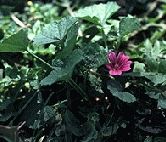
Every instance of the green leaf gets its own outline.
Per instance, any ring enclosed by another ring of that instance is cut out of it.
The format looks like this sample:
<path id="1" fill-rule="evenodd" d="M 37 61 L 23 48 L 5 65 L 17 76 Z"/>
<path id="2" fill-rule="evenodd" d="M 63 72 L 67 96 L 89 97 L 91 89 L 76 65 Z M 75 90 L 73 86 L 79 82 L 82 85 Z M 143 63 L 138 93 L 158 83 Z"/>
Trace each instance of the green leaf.
<path id="1" fill-rule="evenodd" d="M 2 115 L 0 112 L 0 122 L 5 122 L 9 120 L 13 115 L 11 112 L 7 113 Z"/>
<path id="2" fill-rule="evenodd" d="M 65 47 L 69 50 L 65 51 L 70 53 L 69 54 L 70 54 L 72 50 L 76 43 L 78 34 L 78 24 L 76 24 L 72 26 L 67 34 L 67 40 L 66 38 Z M 70 48 L 70 52 L 69 51 Z"/>
<path id="3" fill-rule="evenodd" d="M 96 140 L 98 135 L 98 132 L 95 127 L 95 123 L 90 121 L 86 122 L 83 126 L 83 132 L 84 136 L 82 140 L 80 141 L 83 142 L 92 142 Z"/>
<path id="4" fill-rule="evenodd" d="M 144 63 L 134 62 L 134 68 L 133 72 L 145 72 L 145 64 Z"/>
<path id="5" fill-rule="evenodd" d="M 145 56 L 149 58 L 157 59 L 161 56 L 159 55 L 163 55 L 161 54 L 163 49 L 163 48 L 160 43 L 159 41 L 156 41 L 153 47 L 152 42 L 151 44 L 150 40 L 147 39 L 144 44 L 145 47 L 144 52 Z"/>
<path id="6" fill-rule="evenodd" d="M 73 70 L 74 70 L 75 65 L 79 63 L 83 58 L 83 52 L 79 49 L 77 49 L 73 51 L 70 56 L 65 59 L 65 61 L 64 61 L 52 71 L 51 72 L 51 73 L 42 80 L 41 81 L 40 83 L 42 87 L 43 86 L 50 85 L 58 81 L 66 81 L 71 78 Z"/>
<path id="7" fill-rule="evenodd" d="M 123 92 L 122 85 L 121 87 L 120 83 L 114 80 L 112 80 L 107 83 L 107 87 L 112 94 L 114 96 L 118 98 L 124 102 L 131 103 L 132 103 L 136 101 L 136 99 L 131 93 L 127 92 Z"/>
<path id="8" fill-rule="evenodd" d="M 0 137 L 5 139 L 1 139 L 1 141 L 5 140 L 5 142 L 17 142 L 18 140 L 18 127 L 14 126 L 11 127 L 7 126 L 0 125 L 0 132 L 1 136 Z"/>
<path id="9" fill-rule="evenodd" d="M 82 136 L 83 135 L 81 125 L 79 121 L 74 115 L 71 111 L 67 110 L 65 114 L 65 118 L 64 118 L 66 125 L 67 130 L 71 132 L 76 136 Z"/>
<path id="10" fill-rule="evenodd" d="M 68 73 L 64 71 L 66 70 L 57 67 L 52 71 L 51 71 L 49 75 L 47 76 L 42 80 L 41 79 L 40 85 L 41 83 L 41 86 L 51 85 L 56 82 L 59 81 L 67 80 L 68 78 Z"/>
<path id="11" fill-rule="evenodd" d="M 20 31 L 13 35 L 12 35 L 9 37 L 3 40 L 0 44 L 0 52 L 23 52 L 27 50 L 28 42 L 27 36 L 27 32 L 24 30 L 20 30 Z"/>
<path id="12" fill-rule="evenodd" d="M 116 134 L 119 127 L 117 123 L 113 123 L 115 124 L 112 124 L 112 126 L 104 126 L 101 130 L 102 135 L 106 137 L 111 136 L 114 134 Z"/>
<path id="13" fill-rule="evenodd" d="M 154 99 L 158 100 L 161 93 L 156 92 L 149 90 L 147 90 L 146 93 L 149 97 Z"/>
<path id="14" fill-rule="evenodd" d="M 62 18 L 60 21 L 46 25 L 43 30 L 39 34 L 35 36 L 33 40 L 34 42 L 34 44 L 41 45 L 50 43 L 57 42 L 61 41 L 65 37 L 68 32 L 68 31 L 72 26 L 76 24 L 77 20 L 77 18 L 69 17 L 65 17 L 67 18 Z"/>
<path id="15" fill-rule="evenodd" d="M 84 53 L 84 62 L 86 67 L 91 69 L 95 69 L 99 67 L 107 62 L 106 56 L 107 54 L 105 49 L 104 48 L 104 47 L 97 45 L 99 44 L 93 43 L 89 43 L 91 44 L 83 45 L 82 49 Z"/>
<path id="16" fill-rule="evenodd" d="M 148 137 L 143 141 L 146 142 L 152 142 L 153 138 L 152 140 L 152 137 Z"/>
<path id="17" fill-rule="evenodd" d="M 131 103 L 135 102 L 136 100 L 136 99 L 131 93 L 127 92 L 115 92 L 117 93 L 113 93 L 113 96 L 117 97 L 124 102 Z"/>
<path id="18" fill-rule="evenodd" d="M 150 74 L 146 73 L 148 74 L 143 75 L 152 82 L 153 82 L 155 86 L 163 83 L 166 81 L 166 75 L 158 74 L 152 74 L 148 73 Z"/>
<path id="19" fill-rule="evenodd" d="M 149 72 L 157 72 L 158 70 L 159 64 L 156 60 L 156 59 L 148 57 L 145 58 L 146 70 Z"/>
<path id="20" fill-rule="evenodd" d="M 9 105 L 13 102 L 12 101 L 8 99 L 4 100 L 4 101 L 0 103 L 0 111 L 5 110 L 8 106 Z"/>
<path id="21" fill-rule="evenodd" d="M 130 33 L 131 33 L 136 30 L 140 27 L 140 25 L 139 21 L 135 18 L 131 18 L 125 17 L 127 18 L 123 18 L 120 22 L 119 27 L 119 32 L 121 36 L 124 36 L 129 34 Z"/>
<path id="22" fill-rule="evenodd" d="M 56 55 L 56 59 L 61 58 L 59 59 L 65 58 L 70 55 L 76 43 L 78 34 L 78 24 L 76 24 L 72 26 L 69 30 L 67 34 L 67 36 L 66 40 L 64 44 L 64 46 L 61 52 L 60 52 Z"/>
<path id="23" fill-rule="evenodd" d="M 39 81 L 37 80 L 34 80 L 30 81 L 30 86 L 32 86 L 34 90 L 38 90 L 40 86 L 39 85 Z"/>
<path id="24" fill-rule="evenodd" d="M 166 142 L 166 138 L 164 137 L 156 137 L 155 139 L 154 137 L 154 142 Z"/>
<path id="25" fill-rule="evenodd" d="M 94 87 L 97 92 L 103 93 L 102 90 L 102 86 L 101 88 L 102 84 L 102 80 L 97 76 L 92 74 L 89 74 L 88 78 L 89 76 L 90 86 Z"/>
<path id="26" fill-rule="evenodd" d="M 166 74 L 166 59 L 161 59 L 159 64 L 158 71 L 159 73 Z"/>
<path id="27" fill-rule="evenodd" d="M 136 72 L 138 73 L 129 73 L 125 75 L 127 75 L 135 77 L 144 77 L 148 79 L 153 83 L 154 83 L 154 86 L 161 84 L 164 84 L 166 81 L 166 75 L 164 75 L 160 73 L 146 72 L 139 72 L 141 73 Z"/>
<path id="28" fill-rule="evenodd" d="M 3 79 L 4 73 L 4 69 L 0 69 L 0 80 Z"/>
<path id="29" fill-rule="evenodd" d="M 45 106 L 44 109 L 44 121 L 48 121 L 49 120 L 55 116 L 55 113 L 52 107 L 48 106 Z"/>
<path id="30" fill-rule="evenodd" d="M 78 11 L 74 13 L 74 16 L 77 17 L 82 18 L 93 23 L 103 25 L 101 26 L 105 25 L 107 19 L 113 15 L 111 14 L 114 14 L 119 8 L 119 6 L 115 3 L 117 2 L 108 2 L 105 4 L 101 4 L 89 6 L 78 10 Z"/>
<path id="31" fill-rule="evenodd" d="M 158 107 L 160 107 L 164 109 L 166 109 L 166 98 L 160 95 L 160 96 L 158 100 Z"/>

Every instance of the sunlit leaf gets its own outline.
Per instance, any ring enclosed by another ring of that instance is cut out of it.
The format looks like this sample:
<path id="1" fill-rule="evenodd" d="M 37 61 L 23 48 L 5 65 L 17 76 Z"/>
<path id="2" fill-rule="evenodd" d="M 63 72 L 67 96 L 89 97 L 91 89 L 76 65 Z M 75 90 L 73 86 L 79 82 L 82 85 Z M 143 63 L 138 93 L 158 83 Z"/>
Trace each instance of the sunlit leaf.
<path id="1" fill-rule="evenodd" d="M 57 42 L 61 42 L 59 41 L 63 40 L 64 36 L 66 36 L 67 33 L 70 28 L 75 24 L 76 24 L 77 20 L 77 18 L 67 17 L 66 18 L 62 18 L 61 20 L 54 23 L 49 24 L 45 26 L 43 30 L 39 34 L 35 36 L 33 40 L 34 42 L 34 44 L 40 45 L 50 43 Z"/>
<path id="2" fill-rule="evenodd" d="M 82 18 L 93 23 L 103 25 L 105 24 L 107 19 L 113 15 L 119 8 L 119 6 L 114 2 L 108 2 L 105 4 L 100 4 L 87 7 L 80 9 L 76 12 L 74 14 L 75 18 L 76 17 Z"/>
<path id="3" fill-rule="evenodd" d="M 138 19 L 134 18 L 124 18 L 120 21 L 119 26 L 119 32 L 121 36 L 124 36 L 129 34 L 130 33 L 131 33 L 136 30 L 140 27 L 140 23 L 139 23 Z"/>
<path id="4" fill-rule="evenodd" d="M 20 31 L 13 35 L 12 35 L 9 37 L 3 40 L 0 44 L 0 52 L 23 52 L 27 50 L 28 43 L 27 32 L 24 30 L 20 30 Z"/>

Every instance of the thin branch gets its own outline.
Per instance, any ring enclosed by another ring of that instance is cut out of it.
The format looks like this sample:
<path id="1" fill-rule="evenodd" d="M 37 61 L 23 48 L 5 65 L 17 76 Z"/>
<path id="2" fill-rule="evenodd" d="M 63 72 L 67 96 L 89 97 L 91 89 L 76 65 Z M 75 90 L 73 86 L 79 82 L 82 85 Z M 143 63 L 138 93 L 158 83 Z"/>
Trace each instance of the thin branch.
<path id="1" fill-rule="evenodd" d="M 21 114 L 30 103 L 34 98 L 38 92 L 35 92 L 33 95 L 25 104 L 17 113 L 14 118 L 10 121 L 9 126 L 12 126 L 14 121 L 15 121 L 17 117 Z"/>
<path id="2" fill-rule="evenodd" d="M 82 88 L 73 80 L 71 79 L 67 82 L 80 94 L 83 98 L 84 99 L 87 101 L 88 101 L 88 97 L 86 93 L 85 93 L 83 89 L 82 91 Z"/>
<path id="3" fill-rule="evenodd" d="M 26 25 L 13 14 L 11 14 L 11 17 L 14 22 L 18 25 L 23 28 L 27 28 L 29 26 Z"/>
<path id="4" fill-rule="evenodd" d="M 26 51 L 33 56 L 35 58 L 47 66 L 51 69 L 54 69 L 54 67 L 50 65 L 50 64 L 46 62 L 41 58 L 36 55 L 32 52 L 30 51 Z"/>

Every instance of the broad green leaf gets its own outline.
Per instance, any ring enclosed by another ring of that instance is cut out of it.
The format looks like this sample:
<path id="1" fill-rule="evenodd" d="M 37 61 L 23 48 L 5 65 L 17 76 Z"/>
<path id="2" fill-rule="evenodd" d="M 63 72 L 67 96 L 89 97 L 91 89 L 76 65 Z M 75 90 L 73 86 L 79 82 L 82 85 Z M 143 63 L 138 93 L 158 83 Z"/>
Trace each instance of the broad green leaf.
<path id="1" fill-rule="evenodd" d="M 114 96 L 118 98 L 124 102 L 131 103 L 132 103 L 136 101 L 136 99 L 131 93 L 127 92 L 114 92 L 113 95 Z"/>
<path id="2" fill-rule="evenodd" d="M 145 59 L 146 69 L 148 72 L 152 72 L 166 74 L 166 72 L 164 68 L 166 67 L 166 59 L 162 59 L 161 57 L 163 56 L 162 53 L 164 49 L 163 43 L 158 41 L 155 42 L 154 47 L 152 44 L 149 40 L 146 40 L 144 44 L 145 48 L 144 46 L 144 51 Z"/>
<path id="3" fill-rule="evenodd" d="M 144 47 L 145 47 L 144 51 L 145 55 L 147 55 L 151 56 L 151 52 L 150 52 L 153 47 L 153 46 L 150 40 L 148 39 L 146 39 L 144 43 Z"/>
<path id="4" fill-rule="evenodd" d="M 17 142 L 18 140 L 18 129 L 17 131 L 18 127 L 14 126 L 11 127 L 7 126 L 0 125 L 0 135 L 1 133 L 0 138 L 4 138 L 3 140 L 1 139 L 1 141 L 6 140 L 4 141 L 11 142 Z"/>
<path id="5" fill-rule="evenodd" d="M 155 86 L 163 83 L 166 81 L 166 75 L 158 74 L 152 74 L 148 73 L 150 74 L 146 73 L 148 74 L 143 75 L 152 82 L 153 82 Z"/>
<path id="6" fill-rule="evenodd" d="M 71 55 L 66 58 L 64 62 L 63 61 L 61 66 L 61 63 L 58 68 L 58 66 L 52 71 L 51 72 L 48 76 L 47 76 L 40 82 L 41 86 L 50 85 L 58 81 L 65 81 L 71 78 L 73 70 L 76 64 L 78 64 L 83 58 L 83 52 L 79 49 L 77 49 L 73 51 Z"/>
<path id="7" fill-rule="evenodd" d="M 156 139 L 155 137 L 153 141 L 156 142 L 166 142 L 166 138 L 164 137 L 156 137 Z"/>
<path id="8" fill-rule="evenodd" d="M 157 72 L 158 70 L 159 64 L 156 59 L 148 57 L 145 58 L 146 70 L 149 72 Z"/>
<path id="9" fill-rule="evenodd" d="M 45 106 L 44 109 L 44 121 L 48 121 L 49 120 L 55 116 L 55 113 L 52 107 L 48 106 Z"/>
<path id="10" fill-rule="evenodd" d="M 146 57 L 151 58 L 158 59 L 161 55 L 163 48 L 160 43 L 159 41 L 156 41 L 154 45 L 154 47 L 151 42 L 147 39 L 144 44 L 145 48 L 144 46 L 144 53 Z"/>
<path id="11" fill-rule="evenodd" d="M 61 52 L 60 52 L 56 55 L 56 59 L 60 58 L 61 59 L 65 58 L 70 55 L 76 43 L 78 34 L 78 24 L 74 24 L 69 30 L 67 34 L 67 36 L 66 40 L 64 44 L 64 46 Z"/>
<path id="12" fill-rule="evenodd" d="M 72 26 L 67 34 L 67 38 L 65 43 L 65 47 L 69 50 L 65 51 L 70 53 L 69 54 L 70 54 L 74 46 L 75 46 L 78 34 L 78 24 L 76 24 Z M 70 48 L 70 52 L 69 51 Z"/>
<path id="13" fill-rule="evenodd" d="M 161 59 L 159 64 L 158 71 L 159 73 L 166 74 L 166 59 Z"/>
<path id="14" fill-rule="evenodd" d="M 84 136 L 82 140 L 80 141 L 83 142 L 91 142 L 96 140 L 98 135 L 98 132 L 95 127 L 95 123 L 94 123 L 90 121 L 86 122 L 83 126 L 83 130 Z"/>
<path id="15" fill-rule="evenodd" d="M 160 96 L 161 93 L 156 92 L 149 90 L 147 90 L 146 94 L 151 98 L 158 100 Z"/>
<path id="16" fill-rule="evenodd" d="M 65 118 L 64 118 L 66 125 L 67 130 L 71 132 L 76 136 L 82 136 L 83 135 L 81 125 L 79 121 L 74 115 L 71 111 L 67 110 L 65 114 Z"/>
<path id="17" fill-rule="evenodd" d="M 117 2 L 108 2 L 105 4 L 101 4 L 89 6 L 78 10 L 78 11 L 74 13 L 74 16 L 77 17 L 82 18 L 93 23 L 103 25 L 101 26 L 105 25 L 107 19 L 113 15 L 111 14 L 114 14 L 119 8 L 119 6 L 115 3 Z"/>
<path id="18" fill-rule="evenodd" d="M 139 21 L 135 18 L 131 18 L 125 17 L 127 18 L 124 18 L 120 21 L 119 26 L 119 32 L 121 36 L 124 36 L 129 34 L 136 30 L 140 27 L 140 25 Z"/>
<path id="19" fill-rule="evenodd" d="M 145 64 L 144 63 L 134 62 L 134 68 L 133 72 L 145 72 Z"/>
<path id="20" fill-rule="evenodd" d="M 35 36 L 33 40 L 34 42 L 34 44 L 40 45 L 56 42 L 60 42 L 65 37 L 68 32 L 68 31 L 73 25 L 77 23 L 77 18 L 69 17 L 65 17 L 67 18 L 62 18 L 60 21 L 46 25 L 43 30 L 39 34 Z"/>
<path id="21" fill-rule="evenodd" d="M 27 50 L 28 43 L 27 32 L 24 30 L 20 30 L 20 31 L 15 34 L 14 34 L 7 38 L 3 40 L 0 44 L 0 52 L 23 52 Z"/>
<path id="22" fill-rule="evenodd" d="M 131 103 L 132 103 L 136 101 L 136 99 L 131 93 L 127 92 L 123 92 L 122 85 L 121 87 L 120 83 L 114 80 L 112 80 L 107 83 L 107 87 L 112 94 L 114 96 L 118 98 L 124 102 Z"/>
<path id="23" fill-rule="evenodd" d="M 153 83 L 154 83 L 154 86 L 161 84 L 164 84 L 166 81 L 166 75 L 164 75 L 159 73 L 147 72 L 139 72 L 141 73 L 135 72 L 137 73 L 129 73 L 127 74 L 126 72 L 127 77 L 129 74 L 129 76 L 138 77 L 144 77 L 148 79 Z"/>
<path id="24" fill-rule="evenodd" d="M 107 88 L 112 92 L 110 93 L 118 92 L 122 92 L 123 90 L 123 88 L 119 82 L 115 80 L 112 79 L 107 82 Z"/>
<path id="25" fill-rule="evenodd" d="M 60 68 L 56 67 L 53 71 L 52 70 L 48 76 L 46 76 L 43 80 L 42 79 L 40 83 L 41 85 L 42 86 L 51 85 L 56 82 L 59 81 L 69 80 L 68 79 L 69 75 L 68 77 L 68 72 L 65 71 L 67 70 Z"/>
<path id="26" fill-rule="evenodd" d="M 158 107 L 160 107 L 164 109 L 166 109 L 166 98 L 162 96 L 160 96 L 158 100 Z"/>

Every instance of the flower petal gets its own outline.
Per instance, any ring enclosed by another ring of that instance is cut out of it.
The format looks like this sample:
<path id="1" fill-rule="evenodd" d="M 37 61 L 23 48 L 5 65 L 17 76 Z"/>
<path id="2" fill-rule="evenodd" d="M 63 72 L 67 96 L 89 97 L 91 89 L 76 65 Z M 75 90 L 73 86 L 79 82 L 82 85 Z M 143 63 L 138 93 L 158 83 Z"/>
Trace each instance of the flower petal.
<path id="1" fill-rule="evenodd" d="M 128 61 L 129 57 L 122 52 L 119 52 L 118 56 L 117 57 L 117 61 L 119 64 L 123 64 Z"/>
<path id="2" fill-rule="evenodd" d="M 112 75 L 122 75 L 122 72 L 125 71 L 129 71 L 131 68 L 132 61 L 129 61 L 129 56 L 125 55 L 123 52 L 119 52 L 117 56 L 117 53 L 115 52 L 109 52 L 107 56 L 108 58 L 109 63 L 107 64 L 106 65 L 107 69 L 109 70 L 109 74 Z"/>
<path id="3" fill-rule="evenodd" d="M 130 67 L 132 62 L 130 61 L 129 61 L 121 67 L 122 72 L 123 71 L 127 71 L 131 69 L 131 67 Z"/>
<path id="4" fill-rule="evenodd" d="M 122 75 L 122 71 L 120 70 L 110 70 L 109 73 L 111 75 Z"/>
<path id="5" fill-rule="evenodd" d="M 112 70 L 113 69 L 111 63 L 107 63 L 109 64 L 106 64 L 106 68 L 109 70 Z"/>
<path id="6" fill-rule="evenodd" d="M 123 71 L 128 71 L 132 68 L 129 66 L 124 66 L 122 70 Z"/>
<path id="7" fill-rule="evenodd" d="M 115 62 L 116 60 L 116 53 L 114 52 L 109 52 L 107 56 L 110 63 L 111 62 Z"/>

